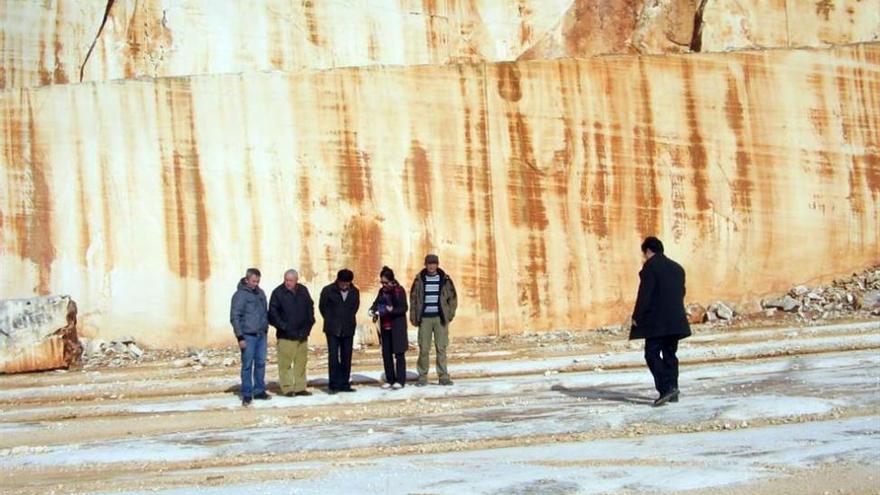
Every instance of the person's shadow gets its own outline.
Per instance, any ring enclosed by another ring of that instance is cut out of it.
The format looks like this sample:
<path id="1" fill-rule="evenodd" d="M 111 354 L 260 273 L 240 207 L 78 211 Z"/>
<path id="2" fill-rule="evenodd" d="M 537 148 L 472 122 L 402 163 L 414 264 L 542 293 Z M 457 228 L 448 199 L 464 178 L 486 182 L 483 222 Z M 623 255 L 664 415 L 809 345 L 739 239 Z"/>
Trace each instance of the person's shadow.
<path id="1" fill-rule="evenodd" d="M 600 388 L 569 388 L 562 385 L 555 385 L 550 389 L 573 398 L 589 399 L 619 402 L 642 405 L 652 405 L 654 400 L 653 398 L 637 394 L 602 389 Z"/>
<path id="2" fill-rule="evenodd" d="M 360 374 L 351 374 L 352 385 L 356 386 L 361 385 L 378 385 L 380 382 L 374 378 Z M 308 386 L 315 389 L 326 389 L 328 382 L 327 378 L 313 378 L 308 380 Z M 266 381 L 266 390 L 277 395 L 281 394 L 280 384 L 276 381 Z M 235 384 L 225 389 L 224 392 L 240 396 L 241 384 Z M 413 379 L 413 376 L 417 377 L 417 375 L 409 376 L 412 374 L 408 372 L 408 379 Z"/>

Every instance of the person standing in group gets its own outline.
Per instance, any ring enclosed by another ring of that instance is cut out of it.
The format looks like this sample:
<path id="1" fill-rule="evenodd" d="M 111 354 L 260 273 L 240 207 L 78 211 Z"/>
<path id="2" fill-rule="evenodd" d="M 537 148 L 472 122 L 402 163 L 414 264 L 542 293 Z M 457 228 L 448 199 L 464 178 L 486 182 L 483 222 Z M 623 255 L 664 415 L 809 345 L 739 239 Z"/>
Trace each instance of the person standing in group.
<path id="1" fill-rule="evenodd" d="M 347 269 L 343 269 L 338 272 L 336 280 L 322 289 L 319 299 L 319 310 L 324 320 L 323 329 L 327 339 L 329 366 L 328 365 L 329 380 L 328 393 L 333 394 L 340 392 L 355 392 L 350 383 L 353 342 L 356 326 L 356 315 L 360 305 L 359 290 L 353 283 L 354 273 Z"/>
<path id="2" fill-rule="evenodd" d="M 377 296 L 371 307 L 370 312 L 374 322 L 378 320 L 386 383 L 382 385 L 383 389 L 399 389 L 405 387 L 406 377 L 406 364 L 405 355 L 408 345 L 406 314 L 408 307 L 405 290 L 401 287 L 395 278 L 394 272 L 385 265 L 380 272 L 380 279 L 381 287 Z"/>
<path id="3" fill-rule="evenodd" d="M 268 315 L 270 324 L 276 328 L 277 344 L 277 355 L 281 393 L 287 397 L 312 395 L 306 390 L 307 384 L 306 370 L 308 355 L 308 339 L 312 328 L 315 323 L 314 303 L 306 287 L 298 283 L 299 274 L 295 269 L 289 269 L 284 274 L 283 283 L 274 289 L 270 298 Z"/>
<path id="4" fill-rule="evenodd" d="M 419 378 L 416 386 L 426 386 L 429 368 L 430 348 L 433 337 L 436 353 L 436 368 L 440 385 L 453 385 L 448 372 L 446 352 L 449 340 L 449 324 L 453 321 L 457 307 L 457 296 L 455 287 L 449 275 L 439 268 L 439 257 L 433 253 L 425 256 L 425 267 L 415 278 L 410 291 L 410 322 L 418 328 L 419 356 L 417 365 Z"/>
<path id="5" fill-rule="evenodd" d="M 241 398 L 244 406 L 249 405 L 253 399 L 266 400 L 272 398 L 266 393 L 265 378 L 265 370 L 267 351 L 267 334 L 268 328 L 266 295 L 259 286 L 261 274 L 257 268 L 248 268 L 244 277 L 239 282 L 231 301 L 230 321 L 241 352 Z"/>
<path id="6" fill-rule="evenodd" d="M 676 355 L 679 340 L 690 336 L 691 332 L 684 304 L 684 298 L 686 293 L 684 269 L 676 262 L 665 256 L 662 242 L 655 237 L 647 237 L 641 245 L 644 262 L 639 274 L 640 282 L 637 299 L 633 312 L 630 339 L 645 339 L 644 353 L 646 362 L 654 378 L 655 387 L 660 395 L 653 403 L 655 407 L 671 402 L 678 402 L 679 394 L 678 382 L 679 364 Z"/>

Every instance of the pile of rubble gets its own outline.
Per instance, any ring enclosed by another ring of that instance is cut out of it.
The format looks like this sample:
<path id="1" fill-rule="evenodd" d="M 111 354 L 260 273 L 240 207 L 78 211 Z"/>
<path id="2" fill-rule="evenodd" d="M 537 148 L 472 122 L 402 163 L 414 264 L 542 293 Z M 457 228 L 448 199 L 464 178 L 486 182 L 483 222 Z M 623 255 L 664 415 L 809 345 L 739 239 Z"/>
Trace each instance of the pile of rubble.
<path id="1" fill-rule="evenodd" d="M 172 367 L 179 368 L 191 368 L 196 371 L 200 370 L 204 368 L 219 365 L 225 367 L 230 367 L 238 363 L 237 358 L 230 356 L 229 350 L 219 349 L 203 349 L 189 348 L 186 352 L 186 357 L 178 358 L 171 361 Z"/>
<path id="2" fill-rule="evenodd" d="M 769 317 L 778 311 L 796 314 L 800 318 L 806 320 L 831 319 L 856 316 L 880 316 L 880 267 L 874 267 L 868 270 L 855 274 L 848 278 L 835 280 L 830 286 L 810 288 L 804 285 L 797 286 L 781 297 L 763 300 L 760 304 Z"/>
<path id="3" fill-rule="evenodd" d="M 167 350 L 163 349 L 149 350 L 142 349 L 135 341 L 133 337 L 124 337 L 107 342 L 101 339 L 81 339 L 83 346 L 83 362 L 85 367 L 120 367 L 132 364 L 151 362 L 170 362 L 173 368 L 190 368 L 197 371 L 207 367 L 218 366 L 229 367 L 238 363 L 237 350 L 223 349 L 205 349 L 189 348 L 185 350 Z"/>
<path id="4" fill-rule="evenodd" d="M 801 285 L 795 286 L 787 293 L 781 296 L 762 300 L 752 311 L 742 309 L 745 305 L 738 308 L 729 302 L 719 301 L 705 307 L 699 304 L 690 304 L 687 308 L 688 316 L 691 323 L 724 324 L 744 315 L 753 315 L 761 317 L 792 317 L 804 321 L 809 321 L 880 316 L 880 265 L 853 275 L 847 278 L 835 280 L 829 286 L 812 287 Z"/>
<path id="5" fill-rule="evenodd" d="M 693 324 L 706 323 L 715 323 L 732 321 L 740 312 L 736 311 L 732 304 L 722 301 L 718 301 L 706 307 L 696 303 L 690 304 L 686 307 L 689 322 Z"/>
<path id="6" fill-rule="evenodd" d="M 90 367 L 97 366 L 118 367 L 133 362 L 139 361 L 145 356 L 145 351 L 136 344 L 133 337 L 124 337 L 108 342 L 101 339 L 80 339 L 83 349 L 83 355 L 82 357 L 84 365 Z"/>

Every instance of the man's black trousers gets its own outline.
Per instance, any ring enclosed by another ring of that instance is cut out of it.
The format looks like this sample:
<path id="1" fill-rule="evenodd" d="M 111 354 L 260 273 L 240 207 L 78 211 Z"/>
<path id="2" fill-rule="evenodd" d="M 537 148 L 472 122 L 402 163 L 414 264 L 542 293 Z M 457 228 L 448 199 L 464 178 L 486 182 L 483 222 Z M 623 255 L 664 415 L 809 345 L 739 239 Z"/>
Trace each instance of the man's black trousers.
<path id="1" fill-rule="evenodd" d="M 327 338 L 328 352 L 329 388 L 332 390 L 344 390 L 350 388 L 350 379 L 352 358 L 353 336 L 345 337 L 338 337 L 330 334 L 326 334 Z"/>
<path id="2" fill-rule="evenodd" d="M 644 352 L 646 362 L 653 376 L 657 391 L 662 395 L 678 388 L 678 377 L 679 373 L 678 364 L 678 360 L 676 356 L 679 338 L 678 336 L 663 336 L 665 337 L 646 338 Z"/>

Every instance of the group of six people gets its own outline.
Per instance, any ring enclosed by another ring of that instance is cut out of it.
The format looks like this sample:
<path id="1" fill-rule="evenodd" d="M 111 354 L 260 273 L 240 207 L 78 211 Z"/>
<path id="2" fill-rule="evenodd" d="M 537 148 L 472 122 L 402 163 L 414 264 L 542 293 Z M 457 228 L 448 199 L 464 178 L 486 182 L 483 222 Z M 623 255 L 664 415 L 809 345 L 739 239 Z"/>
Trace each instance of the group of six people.
<path id="1" fill-rule="evenodd" d="M 269 399 L 264 380 L 267 346 L 266 333 L 270 324 L 276 328 L 280 388 L 284 395 L 312 395 L 306 389 L 306 369 L 309 333 L 315 322 L 314 304 L 307 288 L 299 283 L 296 270 L 288 270 L 284 275 L 284 282 L 273 290 L 267 307 L 266 296 L 259 287 L 260 271 L 251 267 L 240 282 L 232 299 L 230 319 L 242 353 L 241 390 L 243 404 L 248 405 L 254 399 Z M 385 372 L 383 389 L 401 389 L 406 383 L 407 320 L 418 328 L 418 386 L 426 386 L 429 367 L 429 352 L 433 340 L 436 351 L 436 368 L 440 385 L 452 385 L 447 366 L 446 351 L 449 341 L 449 323 L 454 319 L 457 307 L 457 295 L 451 277 L 439 268 L 438 256 L 430 254 L 425 257 L 425 267 L 414 279 L 408 297 L 390 268 L 384 266 L 379 274 L 381 287 L 368 313 L 378 325 Z M 653 406 L 679 401 L 677 348 L 679 340 L 692 335 L 684 304 L 685 290 L 685 272 L 679 264 L 665 256 L 662 242 L 655 237 L 647 237 L 641 245 L 643 260 L 638 294 L 631 320 L 630 339 L 645 339 L 644 356 L 659 395 Z M 350 374 L 357 313 L 360 307 L 360 292 L 353 283 L 354 275 L 349 269 L 339 270 L 335 281 L 322 289 L 318 306 L 324 321 L 323 329 L 327 339 L 329 393 L 352 392 Z"/>

